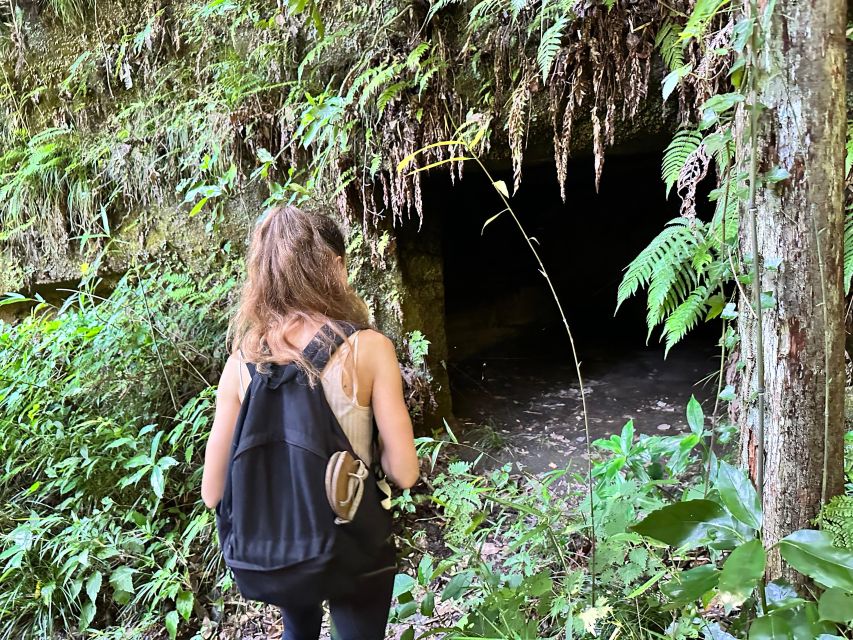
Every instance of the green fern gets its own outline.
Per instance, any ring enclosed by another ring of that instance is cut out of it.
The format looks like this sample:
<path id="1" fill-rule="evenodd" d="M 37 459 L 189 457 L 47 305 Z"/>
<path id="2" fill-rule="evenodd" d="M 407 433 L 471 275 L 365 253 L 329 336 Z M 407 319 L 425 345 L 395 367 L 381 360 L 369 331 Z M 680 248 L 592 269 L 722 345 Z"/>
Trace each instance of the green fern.
<path id="1" fill-rule="evenodd" d="M 377 101 L 377 107 L 380 115 L 383 113 L 386 107 L 391 101 L 395 99 L 407 88 L 408 88 L 412 85 L 408 82 L 397 82 L 386 88 L 380 95 Z"/>
<path id="2" fill-rule="evenodd" d="M 469 30 L 474 23 L 479 23 L 494 15 L 500 7 L 500 0 L 482 0 L 474 6 L 469 13 Z"/>
<path id="3" fill-rule="evenodd" d="M 685 219 L 677 218 L 668 223 L 664 229 L 628 266 L 617 293 L 617 311 L 624 302 L 635 294 L 640 287 L 650 286 L 653 280 L 658 281 L 672 276 L 668 273 L 664 273 L 664 265 L 671 265 L 682 260 L 684 256 L 691 253 L 690 248 L 695 242 L 695 238 Z M 662 285 L 659 281 L 658 288 Z"/>
<path id="4" fill-rule="evenodd" d="M 684 43 L 681 38 L 681 26 L 670 18 L 667 18 L 658 32 L 655 39 L 655 46 L 660 52 L 666 66 L 671 71 L 683 67 L 685 63 L 684 56 Z"/>
<path id="5" fill-rule="evenodd" d="M 693 290 L 688 297 L 676 307 L 665 321 L 662 337 L 665 342 L 665 354 L 691 330 L 705 315 L 709 306 L 709 300 L 711 293 L 708 286 L 700 285 Z"/>
<path id="6" fill-rule="evenodd" d="M 672 187 L 678 180 L 679 175 L 688 157 L 701 145 L 703 138 L 703 134 L 697 130 L 687 129 L 677 131 L 664 153 L 662 165 L 662 178 L 666 185 L 666 195 L 669 196 Z"/>
<path id="7" fill-rule="evenodd" d="M 709 24 L 725 5 L 729 4 L 730 0 L 698 0 L 691 13 L 685 26 L 680 35 L 681 41 L 687 41 L 691 39 L 695 39 L 699 40 L 704 34 Z"/>
<path id="8" fill-rule="evenodd" d="M 435 0 L 434 4 L 431 6 L 426 18 L 426 22 L 431 21 L 438 11 L 452 4 L 456 4 L 460 2 L 460 0 Z"/>
<path id="9" fill-rule="evenodd" d="M 836 546 L 853 550 L 853 496 L 843 495 L 834 498 L 822 508 L 815 522 L 821 529 L 830 533 Z"/>
<path id="10" fill-rule="evenodd" d="M 540 42 L 537 55 L 537 59 L 543 79 L 543 83 L 547 83 L 553 62 L 560 49 L 564 29 L 568 23 L 568 19 L 564 16 L 560 16 L 552 26 L 545 31 Z"/>
<path id="11" fill-rule="evenodd" d="M 421 61 L 424 55 L 430 48 L 430 43 L 423 42 L 411 51 L 407 57 L 406 62 L 406 66 L 413 70 L 416 70 L 420 68 Z"/>

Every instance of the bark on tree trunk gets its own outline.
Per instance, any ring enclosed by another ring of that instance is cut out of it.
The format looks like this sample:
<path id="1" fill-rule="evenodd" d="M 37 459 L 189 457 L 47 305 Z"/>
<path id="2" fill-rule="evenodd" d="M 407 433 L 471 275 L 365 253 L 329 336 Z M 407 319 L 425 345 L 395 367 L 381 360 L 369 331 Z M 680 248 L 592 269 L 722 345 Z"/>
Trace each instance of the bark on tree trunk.
<path id="1" fill-rule="evenodd" d="M 829 497 L 843 491 L 844 381 L 843 206 L 845 135 L 845 35 L 846 3 L 840 0 L 777 0 L 759 58 L 758 102 L 766 107 L 759 115 L 757 154 L 760 176 L 779 166 L 791 175 L 780 183 L 757 183 L 758 248 L 762 291 L 774 294 L 774 306 L 764 310 L 765 425 L 764 538 L 767 548 L 795 529 L 809 527 L 821 504 L 822 493 Z M 739 300 L 740 357 L 745 367 L 738 410 L 742 461 L 755 479 L 758 412 L 756 397 L 756 322 L 749 308 L 751 300 Z M 753 253 L 748 210 L 741 208 L 740 255 L 747 257 Z M 778 551 L 769 556 L 767 576 L 798 580 L 783 570 Z M 740 135 L 740 158 L 749 159 L 749 136 Z M 759 15 L 766 3 L 759 2 Z"/>

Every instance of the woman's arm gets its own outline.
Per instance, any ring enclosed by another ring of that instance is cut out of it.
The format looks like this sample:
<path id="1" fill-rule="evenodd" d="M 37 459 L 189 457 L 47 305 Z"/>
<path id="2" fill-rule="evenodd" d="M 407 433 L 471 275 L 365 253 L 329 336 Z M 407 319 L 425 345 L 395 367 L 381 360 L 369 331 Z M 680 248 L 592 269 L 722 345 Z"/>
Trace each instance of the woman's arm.
<path id="1" fill-rule="evenodd" d="M 396 485 L 404 489 L 412 486 L 419 480 L 419 465 L 414 442 L 413 427 L 404 398 L 401 372 L 392 341 L 380 333 L 366 330 L 361 337 L 359 369 L 366 364 L 368 369 L 368 378 L 372 378 L 371 401 L 382 444 L 382 466 L 385 472 Z"/>
<path id="2" fill-rule="evenodd" d="M 223 496 L 228 463 L 234 430 L 241 403 L 238 393 L 239 387 L 239 368 L 241 364 L 235 355 L 231 355 L 226 363 L 217 388 L 215 417 L 206 447 L 201 492 L 205 505 L 210 508 L 215 508 Z"/>

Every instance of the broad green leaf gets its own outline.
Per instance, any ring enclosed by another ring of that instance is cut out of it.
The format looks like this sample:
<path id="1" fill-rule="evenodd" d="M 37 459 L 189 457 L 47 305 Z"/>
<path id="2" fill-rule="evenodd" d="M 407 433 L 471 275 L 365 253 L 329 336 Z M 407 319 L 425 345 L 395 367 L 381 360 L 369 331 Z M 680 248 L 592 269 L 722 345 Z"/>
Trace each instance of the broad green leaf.
<path id="1" fill-rule="evenodd" d="M 130 593 L 134 592 L 133 580 L 132 576 L 135 570 L 126 566 L 121 566 L 113 571 L 110 577 L 110 583 L 116 591 L 120 591 Z"/>
<path id="2" fill-rule="evenodd" d="M 755 539 L 738 546 L 724 563 L 718 586 L 723 603 L 729 611 L 732 607 L 741 605 L 749 596 L 763 575 L 766 561 L 766 555 L 761 541 Z"/>
<path id="3" fill-rule="evenodd" d="M 692 70 L 692 64 L 686 64 L 672 71 L 663 79 L 662 88 L 663 99 L 665 102 L 675 89 L 682 78 L 689 74 Z"/>
<path id="4" fill-rule="evenodd" d="M 408 602 L 401 605 L 396 608 L 397 617 L 401 620 L 409 617 L 415 614 L 418 610 L 418 604 L 415 600 Z"/>
<path id="5" fill-rule="evenodd" d="M 651 513 L 644 520 L 628 529 L 645 536 L 659 540 L 675 547 L 694 546 L 705 540 L 716 525 L 726 525 L 727 515 L 721 505 L 709 500 L 689 500 L 668 505 Z"/>
<path id="6" fill-rule="evenodd" d="M 829 588 L 835 587 L 847 592 L 853 592 L 853 551 L 838 548 L 833 545 L 831 535 L 823 531 L 801 530 L 793 533 L 779 541 L 778 546 L 782 556 L 794 569 Z"/>
<path id="7" fill-rule="evenodd" d="M 812 640 L 823 634 L 835 632 L 835 627 L 832 623 L 820 620 L 817 603 L 812 602 L 806 602 L 798 607 L 789 609 L 785 609 L 772 613 L 776 617 L 785 621 L 791 630 L 794 640 Z"/>
<path id="8" fill-rule="evenodd" d="M 193 610 L 193 605 L 194 597 L 192 592 L 181 590 L 178 594 L 175 601 L 176 603 L 176 609 L 181 616 L 186 621 L 188 622 Z"/>
<path id="9" fill-rule="evenodd" d="M 831 588 L 821 595 L 819 602 L 819 615 L 821 620 L 847 624 L 853 623 L 853 594 L 847 593 L 840 589 L 836 588 Z"/>
<path id="10" fill-rule="evenodd" d="M 84 631 L 88 629 L 95 615 L 96 611 L 95 605 L 91 602 L 87 601 L 81 607 L 80 617 L 78 623 L 78 627 L 80 631 Z"/>
<path id="11" fill-rule="evenodd" d="M 415 632 L 414 627 L 410 626 L 400 635 L 400 640 L 414 640 L 415 636 Z"/>
<path id="12" fill-rule="evenodd" d="M 716 482 L 716 487 L 725 506 L 735 518 L 757 531 L 761 528 L 762 516 L 762 511 L 757 492 L 749 479 L 743 471 L 724 461 L 720 461 Z"/>
<path id="13" fill-rule="evenodd" d="M 433 591 L 427 591 L 421 603 L 420 608 L 421 614 L 428 617 L 432 615 L 434 611 L 435 605 L 435 597 Z"/>
<path id="14" fill-rule="evenodd" d="M 688 403 L 686 411 L 688 425 L 693 433 L 701 436 L 704 432 L 704 415 L 702 407 L 695 397 L 691 395 L 690 401 Z"/>
<path id="15" fill-rule="evenodd" d="M 177 632 L 179 621 L 178 611 L 172 610 L 166 615 L 165 620 L 165 626 L 170 640 L 175 640 Z"/>
<path id="16" fill-rule="evenodd" d="M 393 591 L 393 598 L 398 598 L 401 594 L 409 592 L 414 588 L 417 583 L 416 579 L 406 574 L 397 574 L 395 577 Z"/>
<path id="17" fill-rule="evenodd" d="M 433 557 L 429 554 L 423 554 L 417 568 L 418 582 L 422 585 L 426 585 L 433 579 Z"/>
<path id="18" fill-rule="evenodd" d="M 749 640 L 793 640 L 793 635 L 790 627 L 784 619 L 771 614 L 755 619 L 749 629 Z"/>
<path id="19" fill-rule="evenodd" d="M 96 602 L 97 597 L 102 585 L 102 574 L 99 572 L 95 572 L 87 578 L 85 586 L 86 591 L 89 598 L 92 603 Z"/>
<path id="20" fill-rule="evenodd" d="M 661 590 L 673 604 L 684 605 L 699 599 L 706 593 L 717 586 L 720 576 L 720 571 L 712 565 L 708 564 L 693 568 L 679 573 L 666 583 L 661 586 Z"/>
<path id="21" fill-rule="evenodd" d="M 445 587 L 440 598 L 443 600 L 457 599 L 469 585 L 472 579 L 472 575 L 470 571 L 463 571 L 452 578 Z"/>

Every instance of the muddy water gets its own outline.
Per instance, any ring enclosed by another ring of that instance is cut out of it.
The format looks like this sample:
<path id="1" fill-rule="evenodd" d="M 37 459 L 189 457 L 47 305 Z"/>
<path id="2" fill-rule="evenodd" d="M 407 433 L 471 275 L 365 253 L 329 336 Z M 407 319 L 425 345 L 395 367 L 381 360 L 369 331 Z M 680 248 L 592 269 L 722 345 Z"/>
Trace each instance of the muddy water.
<path id="1" fill-rule="evenodd" d="M 450 365 L 455 415 L 463 425 L 463 438 L 486 448 L 500 461 L 512 461 L 527 472 L 536 473 L 578 465 L 585 460 L 584 431 L 580 392 L 574 366 L 555 355 L 524 353 L 510 345 L 502 356 L 498 352 Z M 591 436 L 594 440 L 619 433 L 626 422 L 633 419 L 637 433 L 669 435 L 688 430 L 684 410 L 691 395 L 696 395 L 709 415 L 713 407 L 713 382 L 699 382 L 713 373 L 718 365 L 717 352 L 707 344 L 688 344 L 674 349 L 664 361 L 662 348 L 625 348 L 599 344 L 582 354 L 581 370 L 584 378 Z"/>

